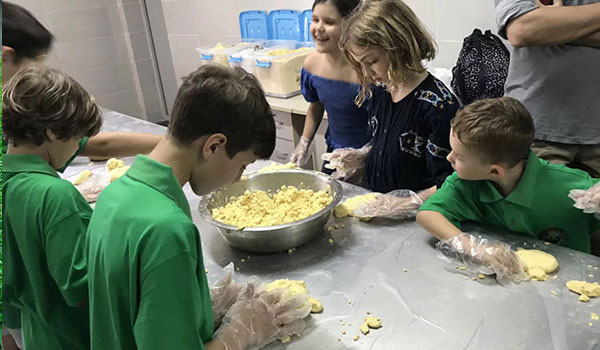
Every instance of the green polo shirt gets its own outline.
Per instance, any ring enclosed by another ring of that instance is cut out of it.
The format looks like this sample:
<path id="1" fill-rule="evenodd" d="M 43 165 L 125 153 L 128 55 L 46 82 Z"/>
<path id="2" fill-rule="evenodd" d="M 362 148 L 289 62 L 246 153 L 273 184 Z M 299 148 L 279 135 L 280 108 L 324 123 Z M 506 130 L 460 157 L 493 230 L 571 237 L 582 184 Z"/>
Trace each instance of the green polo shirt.
<path id="1" fill-rule="evenodd" d="M 459 228 L 462 221 L 472 221 L 525 234 L 525 235 L 559 244 L 570 248 L 588 253 L 590 252 L 590 234 L 600 226 L 592 214 L 587 214 L 573 207 L 573 202 L 568 196 L 570 189 L 587 189 L 600 180 L 592 178 L 585 172 L 560 165 L 552 164 L 538 158 L 530 151 L 525 170 L 516 188 L 504 199 L 491 181 L 469 181 L 460 179 L 455 173 L 448 177 L 442 187 L 421 206 L 420 211 L 434 211 L 442 213 L 446 218 Z"/>
<path id="2" fill-rule="evenodd" d="M 3 203 L 3 305 L 5 309 L 5 325 L 9 328 L 22 328 L 25 349 L 89 349 L 89 332 L 87 307 L 77 307 L 87 300 L 87 278 L 85 270 L 85 234 L 92 211 L 88 203 L 71 183 L 60 178 L 55 170 L 39 156 L 29 155 L 4 155 L 2 179 Z"/>
<path id="3" fill-rule="evenodd" d="M 89 138 L 85 136 L 80 139 L 79 143 L 79 147 L 75 154 L 68 160 L 62 168 L 58 169 L 57 170 L 62 173 L 84 149 L 87 143 Z M 7 154 L 8 146 L 8 144 L 4 138 L 2 138 L 2 155 L 3 155 Z"/>
<path id="4" fill-rule="evenodd" d="M 157 349 L 199 350 L 211 339 L 213 332 L 213 319 L 212 304 L 204 267 L 200 236 L 191 218 L 190 207 L 184 194 L 170 167 L 139 154 L 127 173 L 104 190 L 97 201 L 89 226 L 87 243 L 91 331 L 91 348 L 96 350 L 117 349 Z"/>

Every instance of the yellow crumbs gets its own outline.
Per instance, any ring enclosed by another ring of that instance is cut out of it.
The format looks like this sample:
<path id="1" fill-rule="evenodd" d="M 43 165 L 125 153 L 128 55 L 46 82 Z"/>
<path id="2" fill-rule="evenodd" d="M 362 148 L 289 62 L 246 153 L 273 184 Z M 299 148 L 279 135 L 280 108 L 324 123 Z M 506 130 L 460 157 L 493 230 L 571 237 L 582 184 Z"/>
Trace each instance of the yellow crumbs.
<path id="1" fill-rule="evenodd" d="M 230 202 L 223 207 L 212 209 L 212 215 L 215 220 L 240 228 L 270 226 L 284 224 L 300 220 L 310 216 L 318 212 L 331 203 L 332 197 L 328 192 L 299 189 L 293 186 L 282 186 L 273 196 L 263 191 L 247 191 L 241 196 L 232 198 Z"/>

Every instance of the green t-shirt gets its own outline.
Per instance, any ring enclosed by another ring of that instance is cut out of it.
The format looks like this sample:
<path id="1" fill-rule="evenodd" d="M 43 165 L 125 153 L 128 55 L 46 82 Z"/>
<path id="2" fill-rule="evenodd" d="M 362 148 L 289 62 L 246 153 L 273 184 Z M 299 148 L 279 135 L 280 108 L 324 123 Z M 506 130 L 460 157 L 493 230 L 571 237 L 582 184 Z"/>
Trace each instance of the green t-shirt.
<path id="1" fill-rule="evenodd" d="M 170 167 L 140 155 L 125 175 L 107 187 L 99 197 L 89 226 L 87 249 L 90 292 L 91 348 L 96 350 L 117 349 L 157 349 L 200 350 L 212 337 L 214 319 L 210 294 L 203 262 L 200 235 L 192 220 L 188 202 Z"/>
<path id="2" fill-rule="evenodd" d="M 551 164 L 536 157 L 534 153 L 530 152 L 525 170 L 516 188 L 505 199 L 498 191 L 491 181 L 469 181 L 460 179 L 455 173 L 448 177 L 442 187 L 421 206 L 420 211 L 434 211 L 442 213 L 447 219 L 460 228 L 460 222 L 468 220 L 500 228 L 522 233 L 526 235 L 588 253 L 590 252 L 590 234 L 600 226 L 592 214 L 587 214 L 573 207 L 574 202 L 568 196 L 571 189 L 588 189 L 600 180 L 592 178 L 584 171 L 569 168 L 563 165 Z"/>
<path id="3" fill-rule="evenodd" d="M 80 139 L 79 143 L 79 147 L 75 154 L 68 160 L 62 168 L 58 169 L 57 170 L 62 173 L 84 149 L 87 143 L 89 138 L 85 136 Z M 3 155 L 7 154 L 8 146 L 8 144 L 4 138 L 2 138 L 2 155 Z"/>
<path id="4" fill-rule="evenodd" d="M 86 307 L 77 307 L 87 301 L 87 279 L 85 265 L 85 235 L 92 211 L 88 203 L 71 183 L 60 178 L 55 170 L 39 156 L 29 155 L 4 155 L 3 160 L 3 204 L 3 301 L 5 309 L 5 325 L 9 328 L 22 328 L 23 341 L 26 349 L 89 349 L 88 311 Z"/>

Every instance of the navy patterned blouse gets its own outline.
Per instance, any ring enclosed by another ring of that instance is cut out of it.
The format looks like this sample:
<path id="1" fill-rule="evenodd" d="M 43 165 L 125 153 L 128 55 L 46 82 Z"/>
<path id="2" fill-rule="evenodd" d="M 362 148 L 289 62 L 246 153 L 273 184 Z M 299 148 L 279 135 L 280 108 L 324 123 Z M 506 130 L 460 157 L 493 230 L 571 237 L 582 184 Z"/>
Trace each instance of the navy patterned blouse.
<path id="1" fill-rule="evenodd" d="M 373 96 L 368 102 L 369 122 L 373 134 L 372 149 L 367 158 L 364 182 L 371 190 L 383 193 L 399 189 L 421 190 L 436 185 L 439 189 L 446 177 L 454 171 L 446 158 L 450 151 L 449 137 L 450 131 L 450 122 L 459 108 L 458 100 L 441 81 L 429 74 L 425 80 L 408 95 L 397 103 L 393 102 L 390 93 L 382 87 L 372 87 Z"/>

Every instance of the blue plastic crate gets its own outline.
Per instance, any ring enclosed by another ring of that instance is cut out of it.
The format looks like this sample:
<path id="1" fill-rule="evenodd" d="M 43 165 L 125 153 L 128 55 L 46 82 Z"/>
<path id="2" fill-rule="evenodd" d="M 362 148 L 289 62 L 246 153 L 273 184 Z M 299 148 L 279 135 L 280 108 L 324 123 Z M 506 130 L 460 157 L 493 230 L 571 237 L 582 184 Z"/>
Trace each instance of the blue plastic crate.
<path id="1" fill-rule="evenodd" d="M 269 27 L 271 35 L 270 39 L 291 40 L 295 40 L 302 41 L 302 32 L 300 22 L 300 12 L 293 10 L 274 10 L 269 13 Z"/>
<path id="2" fill-rule="evenodd" d="M 245 11 L 240 13 L 239 18 L 240 27 L 241 35 L 242 40 L 263 39 L 269 39 L 269 35 L 268 16 L 265 11 Z"/>
<path id="3" fill-rule="evenodd" d="M 301 18 L 302 40 L 305 41 L 314 41 L 310 33 L 310 26 L 312 19 L 312 10 L 310 9 L 306 9 L 308 10 L 304 10 L 301 14 Z"/>

